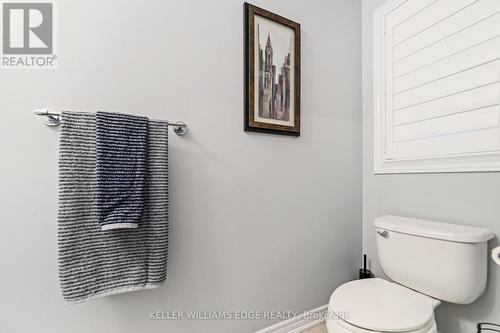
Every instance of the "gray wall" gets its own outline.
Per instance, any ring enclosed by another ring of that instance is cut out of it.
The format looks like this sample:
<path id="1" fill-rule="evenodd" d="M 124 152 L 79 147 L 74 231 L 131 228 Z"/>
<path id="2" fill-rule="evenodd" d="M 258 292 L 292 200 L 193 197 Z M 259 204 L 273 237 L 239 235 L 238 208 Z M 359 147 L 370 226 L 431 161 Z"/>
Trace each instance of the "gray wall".
<path id="1" fill-rule="evenodd" d="M 386 1 L 382 0 L 363 0 L 363 147 L 363 242 L 364 250 L 372 259 L 373 268 L 377 274 L 381 274 L 376 258 L 377 254 L 373 226 L 373 221 L 376 217 L 386 214 L 394 214 L 445 221 L 455 223 L 487 227 L 500 236 L 500 173 L 436 174 L 388 175 L 373 175 L 373 168 L 373 42 L 373 28 L 372 17 L 373 11 Z M 500 322 L 500 267 L 490 264 L 489 285 L 484 295 L 472 305 L 464 306 L 445 304 L 441 305 L 437 312 L 438 328 L 444 333 L 466 333 L 475 332 L 474 324 L 480 321 L 491 321 Z M 489 246 L 495 246 L 498 242 L 496 238 Z"/>
<path id="2" fill-rule="evenodd" d="M 361 1 L 346 0 L 326 1 L 272 0 L 254 2 L 302 24 L 302 137 L 295 138 L 244 133 L 242 129 L 243 85 L 242 2 L 233 0 L 164 1 L 74 0 L 59 2 L 59 69 L 51 71 L 3 71 L 0 75 L 0 148 L 0 200 L 2 228 L 0 235 L 1 332 L 219 332 L 250 332 L 272 323 L 264 321 L 152 321 L 147 319 L 150 311 L 306 310 L 325 304 L 336 286 L 354 277 L 361 250 Z M 171 231 L 168 280 L 165 288 L 110 297 L 71 307 L 63 302 L 58 286 L 56 237 L 58 132 L 45 126 L 32 113 L 33 109 L 47 106 L 58 109 L 119 111 L 142 114 L 155 118 L 186 121 L 191 128 L 190 135 L 181 138 L 171 134 Z"/>

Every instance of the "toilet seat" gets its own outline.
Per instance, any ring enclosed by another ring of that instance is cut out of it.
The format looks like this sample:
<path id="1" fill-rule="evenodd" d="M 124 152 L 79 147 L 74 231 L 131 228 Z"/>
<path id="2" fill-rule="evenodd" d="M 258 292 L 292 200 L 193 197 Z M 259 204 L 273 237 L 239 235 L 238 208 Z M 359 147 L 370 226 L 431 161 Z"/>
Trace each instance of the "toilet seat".
<path id="1" fill-rule="evenodd" d="M 334 320 L 330 319 L 326 321 L 327 331 L 330 333 L 387 333 L 385 332 L 367 330 L 350 324 L 343 320 L 338 319 Z M 422 328 L 415 331 L 407 332 L 403 333 L 438 333 L 435 321 L 433 316 L 433 318 L 427 325 Z"/>
<path id="2" fill-rule="evenodd" d="M 392 333 L 401 332 L 436 332 L 434 317 L 434 309 L 440 302 L 403 286 L 377 278 L 349 282 L 337 288 L 331 296 L 329 306 L 330 314 L 336 317 L 327 320 L 327 327 L 338 327 L 332 333 L 357 332 L 388 332 Z"/>

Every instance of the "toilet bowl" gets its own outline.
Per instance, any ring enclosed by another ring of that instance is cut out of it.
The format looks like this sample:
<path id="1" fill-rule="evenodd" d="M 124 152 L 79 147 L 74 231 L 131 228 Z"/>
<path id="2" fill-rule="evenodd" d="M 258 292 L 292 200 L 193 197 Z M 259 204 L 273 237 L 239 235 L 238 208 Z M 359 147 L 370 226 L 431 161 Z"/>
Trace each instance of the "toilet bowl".
<path id="1" fill-rule="evenodd" d="M 422 333 L 437 333 L 434 317 L 434 311 L 441 302 L 437 300 L 392 282 L 377 278 L 349 282 L 336 289 L 332 295 L 328 306 L 329 317 L 326 321 L 327 328 L 329 333 L 383 333 L 387 332 Z"/>
<path id="2" fill-rule="evenodd" d="M 375 234 L 378 254 L 381 268 L 393 282 L 378 278 L 351 281 L 337 288 L 331 296 L 326 324 L 329 333 L 438 333 L 433 311 L 444 301 L 457 304 L 469 304 L 475 301 L 485 290 L 487 279 L 487 243 L 494 235 L 487 229 L 388 215 L 375 220 Z"/>

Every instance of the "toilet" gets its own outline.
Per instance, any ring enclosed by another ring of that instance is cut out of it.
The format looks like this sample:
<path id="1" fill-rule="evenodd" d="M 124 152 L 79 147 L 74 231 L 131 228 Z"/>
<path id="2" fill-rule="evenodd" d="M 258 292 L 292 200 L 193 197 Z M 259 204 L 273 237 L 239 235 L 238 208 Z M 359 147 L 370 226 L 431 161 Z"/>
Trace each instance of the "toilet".
<path id="1" fill-rule="evenodd" d="M 391 281 L 380 278 L 367 279 L 352 281 L 338 287 L 331 296 L 326 324 L 329 333 L 381 333 L 385 332 L 426 333 L 438 333 L 434 316 L 434 311 L 443 301 L 458 304 L 469 304 L 475 301 L 485 290 L 487 279 L 487 242 L 495 236 L 487 229 L 388 215 L 376 219 L 374 223 L 377 248 L 381 268 Z"/>

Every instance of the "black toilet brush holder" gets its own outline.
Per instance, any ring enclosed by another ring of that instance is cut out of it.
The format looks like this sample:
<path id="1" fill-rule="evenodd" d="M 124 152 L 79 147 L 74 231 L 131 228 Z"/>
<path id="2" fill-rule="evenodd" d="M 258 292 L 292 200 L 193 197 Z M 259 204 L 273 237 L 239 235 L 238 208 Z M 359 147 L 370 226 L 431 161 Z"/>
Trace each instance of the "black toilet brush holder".
<path id="1" fill-rule="evenodd" d="M 359 271 L 359 279 L 364 279 L 373 278 L 374 276 L 372 272 L 368 269 L 367 268 L 367 257 L 365 254 L 363 257 L 363 268 L 360 268 Z"/>

